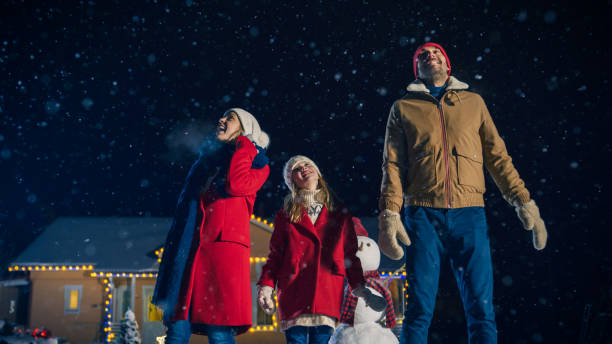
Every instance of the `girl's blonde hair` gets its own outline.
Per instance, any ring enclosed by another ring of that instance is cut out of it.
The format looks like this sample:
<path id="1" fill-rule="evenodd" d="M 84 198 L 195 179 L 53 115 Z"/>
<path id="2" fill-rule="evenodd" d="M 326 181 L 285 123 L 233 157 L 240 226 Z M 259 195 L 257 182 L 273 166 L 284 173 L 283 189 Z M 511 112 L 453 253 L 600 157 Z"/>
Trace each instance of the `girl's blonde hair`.
<path id="1" fill-rule="evenodd" d="M 298 190 L 294 182 L 291 188 L 291 192 L 285 197 L 283 207 L 284 212 L 288 215 L 291 222 L 300 222 L 302 215 L 302 205 L 298 199 Z M 317 189 L 321 190 L 316 195 L 316 200 L 322 203 L 330 212 L 335 210 L 336 201 L 333 193 L 320 174 L 318 177 L 318 184 Z"/>

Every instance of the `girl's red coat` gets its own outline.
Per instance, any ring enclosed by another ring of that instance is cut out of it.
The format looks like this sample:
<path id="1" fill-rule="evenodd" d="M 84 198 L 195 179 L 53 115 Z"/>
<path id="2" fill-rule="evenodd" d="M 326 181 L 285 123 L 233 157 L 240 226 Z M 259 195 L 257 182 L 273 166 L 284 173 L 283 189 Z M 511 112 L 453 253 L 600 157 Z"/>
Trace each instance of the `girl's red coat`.
<path id="1" fill-rule="evenodd" d="M 345 276 L 353 288 L 364 283 L 360 260 L 355 255 L 358 249 L 357 240 L 351 214 L 343 207 L 330 213 L 324 206 L 315 224 L 312 223 L 304 210 L 298 223 L 291 222 L 283 210 L 278 212 L 275 219 L 275 227 L 270 243 L 270 251 L 268 259 L 262 269 L 262 273 L 258 284 L 277 287 L 278 302 L 280 319 L 285 320 L 304 314 L 323 314 L 339 319 L 343 293 L 343 284 Z"/>

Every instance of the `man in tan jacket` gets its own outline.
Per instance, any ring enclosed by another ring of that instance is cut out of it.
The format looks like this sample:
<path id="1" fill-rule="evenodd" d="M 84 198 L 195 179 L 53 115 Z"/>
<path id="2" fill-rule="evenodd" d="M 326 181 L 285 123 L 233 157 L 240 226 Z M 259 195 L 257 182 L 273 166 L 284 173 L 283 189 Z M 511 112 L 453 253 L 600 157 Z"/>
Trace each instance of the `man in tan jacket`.
<path id="1" fill-rule="evenodd" d="M 402 330 L 401 343 L 427 343 L 428 329 L 433 315 L 438 285 L 441 258 L 448 258 L 462 297 L 466 318 L 470 343 L 498 343 L 493 306 L 493 275 L 483 196 L 485 186 L 483 166 L 487 169 L 505 198 L 515 209 L 525 229 L 533 231 L 534 247 L 539 250 L 545 247 L 547 236 L 546 229 L 537 207 L 516 170 L 483 100 L 478 94 L 468 91 L 468 85 L 451 76 L 450 62 L 443 48 L 436 43 L 427 43 L 417 48 L 413 58 L 413 64 L 416 80 L 407 87 L 408 93 L 393 104 L 387 121 L 382 168 L 383 174 L 379 204 L 379 244 L 384 254 L 393 259 L 401 259 L 404 252 L 397 239 L 406 245 L 406 272 L 409 298 Z M 404 220 L 399 214 L 404 207 Z"/>

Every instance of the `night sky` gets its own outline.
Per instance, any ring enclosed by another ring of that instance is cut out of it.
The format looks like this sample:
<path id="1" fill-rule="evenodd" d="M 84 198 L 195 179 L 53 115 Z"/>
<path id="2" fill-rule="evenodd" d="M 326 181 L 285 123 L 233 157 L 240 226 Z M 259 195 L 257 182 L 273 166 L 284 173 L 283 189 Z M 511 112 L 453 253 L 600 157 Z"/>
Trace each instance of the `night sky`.
<path id="1" fill-rule="evenodd" d="M 605 28 L 611 18 L 612 1 L 551 3 L 533 1 L 429 2 L 343 1 L 288 5 L 273 1 L 226 1 L 216 4 L 191 0 L 173 2 L 136 0 L 132 1 L 3 1 L 0 10 L 0 267 L 6 272 L 6 266 L 47 225 L 60 216 L 171 216 L 183 181 L 203 138 L 226 109 L 239 106 L 253 113 L 270 136 L 271 176 L 258 194 L 254 214 L 271 220 L 286 193 L 280 169 L 290 156 L 303 153 L 314 160 L 337 195 L 357 216 L 376 216 L 384 129 L 390 107 L 414 78 L 411 59 L 416 46 L 428 41 L 440 43 L 449 55 L 453 74 L 483 96 L 518 170 L 540 208 L 549 230 L 548 248 L 538 253 L 532 248 L 530 233 L 525 231 L 488 176 L 486 199 L 495 270 L 495 297 L 500 343 L 578 343 L 585 305 L 592 304 L 587 342 L 596 343 L 602 324 L 601 312 L 612 313 L 612 272 L 609 209 L 602 203 L 609 199 L 611 146 L 605 135 L 610 126 L 610 47 Z M 460 300 L 448 267 L 443 272 L 438 305 L 431 331 L 432 343 L 463 343 L 467 342 Z"/>

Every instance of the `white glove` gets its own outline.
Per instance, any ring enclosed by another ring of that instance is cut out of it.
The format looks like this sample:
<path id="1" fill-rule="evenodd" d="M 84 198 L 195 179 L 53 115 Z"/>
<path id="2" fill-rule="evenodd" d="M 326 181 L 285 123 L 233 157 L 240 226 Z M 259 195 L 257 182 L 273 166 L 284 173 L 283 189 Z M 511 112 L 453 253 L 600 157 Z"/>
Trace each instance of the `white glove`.
<path id="1" fill-rule="evenodd" d="M 258 285 L 258 302 L 260 306 L 265 313 L 269 315 L 273 314 L 275 311 L 275 304 L 274 299 L 272 294 L 274 290 L 272 287 L 264 285 Z"/>
<path id="2" fill-rule="evenodd" d="M 363 298 L 367 306 L 378 312 L 383 311 L 387 307 L 387 303 L 384 297 L 379 296 L 374 294 L 366 287 L 360 284 L 360 286 L 352 290 L 352 294 L 359 298 Z"/>
<path id="3" fill-rule="evenodd" d="M 402 258 L 404 252 L 401 246 L 397 243 L 397 238 L 408 247 L 411 243 L 409 237 L 402 223 L 400 214 L 387 209 L 379 214 L 379 227 L 378 244 L 381 250 L 385 255 L 394 260 L 398 260 Z"/>
<path id="4" fill-rule="evenodd" d="M 533 242 L 534 246 L 537 250 L 541 250 L 545 248 L 547 240 L 547 232 L 545 224 L 540 215 L 539 209 L 534 201 L 530 200 L 529 202 L 522 204 L 514 203 L 515 210 L 525 229 L 533 231 Z"/>

